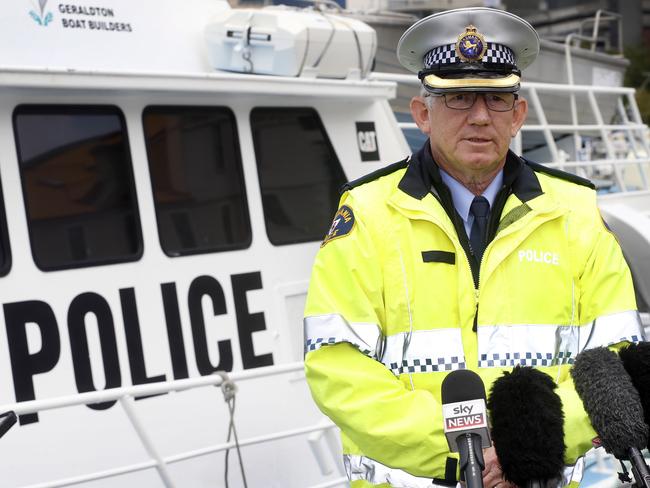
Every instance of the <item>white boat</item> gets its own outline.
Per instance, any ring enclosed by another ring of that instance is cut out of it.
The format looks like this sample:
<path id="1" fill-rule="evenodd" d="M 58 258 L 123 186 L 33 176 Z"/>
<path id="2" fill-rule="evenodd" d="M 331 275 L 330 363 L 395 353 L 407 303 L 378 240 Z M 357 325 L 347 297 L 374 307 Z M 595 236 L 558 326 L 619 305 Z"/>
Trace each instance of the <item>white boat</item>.
<path id="1" fill-rule="evenodd" d="M 410 150 L 388 102 L 396 94 L 396 83 L 368 73 L 376 47 L 373 31 L 362 23 L 327 12 L 284 9 L 234 12 L 224 0 L 105 0 L 100 4 L 17 0 L 0 11 L 0 180 L 2 188 L 0 219 L 0 412 L 15 410 L 22 422 L 0 439 L 0 470 L 3 487 L 170 487 L 259 486 L 290 488 L 345 486 L 336 431 L 312 403 L 302 371 L 302 313 L 312 260 L 337 205 L 338 185 L 403 158 Z M 638 119 L 619 124 L 640 144 L 637 159 L 614 157 L 595 161 L 593 168 L 648 165 L 647 143 L 635 136 L 643 130 Z M 551 134 L 553 123 L 543 121 L 527 129 Z M 647 196 L 647 189 L 627 192 L 620 202 Z M 557 86 L 528 84 L 529 95 Z M 597 93 L 598 88 L 574 86 L 572 92 Z M 602 120 L 588 130 L 613 131 Z M 229 448 L 230 471 L 226 474 L 224 454 Z M 551 153 L 562 155 L 551 136 Z M 613 91 L 629 98 L 630 89 Z M 562 167 L 574 167 L 568 157 Z"/>

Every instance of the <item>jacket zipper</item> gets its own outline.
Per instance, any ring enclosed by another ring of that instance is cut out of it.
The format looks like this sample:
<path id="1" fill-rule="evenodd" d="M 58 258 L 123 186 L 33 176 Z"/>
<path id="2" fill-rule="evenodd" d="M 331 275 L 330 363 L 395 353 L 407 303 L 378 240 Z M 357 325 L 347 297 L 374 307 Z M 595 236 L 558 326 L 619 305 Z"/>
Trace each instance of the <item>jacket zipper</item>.
<path id="1" fill-rule="evenodd" d="M 473 331 L 477 333 L 477 327 L 479 307 L 479 294 L 481 287 L 481 275 L 480 271 L 482 263 L 483 257 L 488 246 L 496 236 L 499 220 L 509 194 L 506 185 L 502 185 L 491 208 L 487 228 L 486 239 L 484 252 L 480 262 L 478 264 L 478 268 L 476 273 L 475 288 L 475 295 L 476 307 L 473 324 Z"/>

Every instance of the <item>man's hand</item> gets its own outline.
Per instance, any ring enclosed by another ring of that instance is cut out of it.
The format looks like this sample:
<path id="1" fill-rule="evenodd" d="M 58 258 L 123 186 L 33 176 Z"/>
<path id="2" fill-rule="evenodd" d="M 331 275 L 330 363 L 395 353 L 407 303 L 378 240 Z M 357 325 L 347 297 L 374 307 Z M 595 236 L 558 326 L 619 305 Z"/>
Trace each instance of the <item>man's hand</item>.
<path id="1" fill-rule="evenodd" d="M 494 447 L 489 447 L 483 451 L 483 455 L 485 463 L 485 468 L 482 473 L 484 488 L 517 488 L 516 485 L 508 481 L 504 480 L 502 469 L 500 464 Z"/>

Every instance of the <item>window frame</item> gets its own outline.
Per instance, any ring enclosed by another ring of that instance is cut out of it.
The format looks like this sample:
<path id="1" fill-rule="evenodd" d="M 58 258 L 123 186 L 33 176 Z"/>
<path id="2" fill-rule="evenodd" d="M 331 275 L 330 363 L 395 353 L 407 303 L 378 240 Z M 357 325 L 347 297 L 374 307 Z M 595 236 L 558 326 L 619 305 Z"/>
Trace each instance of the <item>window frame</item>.
<path id="1" fill-rule="evenodd" d="M 327 130 L 318 110 L 312 106 L 267 106 L 259 105 L 251 108 L 249 115 L 249 122 L 255 158 L 257 174 L 257 180 L 259 189 L 266 236 L 269 241 L 274 247 L 278 247 L 296 244 L 322 242 L 327 233 L 327 228 L 324 229 L 323 235 L 318 238 L 310 238 L 294 239 L 284 242 L 275 242 L 270 235 L 268 222 L 266 216 L 266 210 L 263 199 L 264 193 L 260 176 L 260 161 L 258 155 L 260 154 L 259 145 L 255 136 L 255 131 L 253 121 L 253 113 L 258 110 L 269 111 L 273 110 L 281 112 L 289 112 L 299 110 L 305 110 L 313 113 L 324 137 L 324 142 L 330 150 L 336 157 L 337 163 L 343 177 L 342 186 L 348 181 L 346 174 L 340 159 L 332 143 Z M 340 197 L 340 192 L 336 205 L 330 217 L 329 224 L 339 205 Z"/>
<path id="2" fill-rule="evenodd" d="M 170 258 L 207 254 L 249 249 L 253 241 L 253 228 L 251 220 L 246 181 L 237 120 L 235 112 L 227 105 L 172 105 L 168 104 L 162 105 L 149 105 L 143 107 L 141 118 L 144 142 L 147 159 L 147 166 L 151 188 L 151 197 L 154 208 L 159 245 L 163 253 Z M 234 135 L 234 142 L 233 147 L 237 155 L 237 171 L 240 177 L 241 185 L 241 194 L 243 198 L 243 211 L 248 232 L 247 240 L 239 244 L 228 245 L 213 249 L 190 250 L 172 254 L 164 248 L 157 203 L 154 196 L 155 189 L 151 165 L 151 155 L 146 136 L 145 117 L 151 113 L 165 113 L 173 109 L 180 110 L 191 110 L 209 113 L 217 109 L 224 110 L 231 118 Z"/>
<path id="3" fill-rule="evenodd" d="M 9 237 L 9 230 L 6 215 L 6 211 L 4 198 L 4 194 L 2 186 L 2 180 L 0 177 L 0 244 L 5 252 L 4 253 L 5 260 L 0 266 L 0 278 L 8 275 L 12 266 L 12 255 Z"/>
<path id="4" fill-rule="evenodd" d="M 42 104 L 24 103 L 15 106 L 12 113 L 12 127 L 17 158 L 17 165 L 20 176 L 24 210 L 29 237 L 30 248 L 34 264 L 42 271 L 46 272 L 86 268 L 139 261 L 144 253 L 144 246 L 139 204 L 135 179 L 128 128 L 124 114 L 119 106 L 110 104 Z M 122 257 L 101 258 L 77 263 L 72 263 L 45 267 L 35 253 L 32 223 L 29 213 L 25 179 L 22 167 L 23 160 L 21 153 L 17 128 L 17 117 L 24 114 L 31 115 L 84 115 L 88 114 L 107 115 L 117 115 L 118 119 L 123 130 L 123 147 L 125 151 L 126 173 L 128 177 L 127 187 L 131 193 L 133 202 L 133 214 L 136 249 L 132 256 Z"/>

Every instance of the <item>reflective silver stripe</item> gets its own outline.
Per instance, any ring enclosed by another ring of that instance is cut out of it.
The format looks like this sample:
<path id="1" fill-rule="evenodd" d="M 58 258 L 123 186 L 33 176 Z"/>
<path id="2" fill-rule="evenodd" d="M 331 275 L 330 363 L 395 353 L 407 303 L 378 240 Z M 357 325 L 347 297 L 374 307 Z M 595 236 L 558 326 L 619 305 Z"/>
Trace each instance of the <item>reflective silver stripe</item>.
<path id="1" fill-rule="evenodd" d="M 576 461 L 575 465 L 569 466 L 565 466 L 563 473 L 563 485 L 561 486 L 566 486 L 572 482 L 580 483 L 583 477 L 586 463 L 585 457 L 583 456 Z"/>
<path id="2" fill-rule="evenodd" d="M 381 361 L 395 374 L 443 371 L 449 371 L 466 368 L 460 328 L 449 328 L 447 329 L 438 329 L 414 331 L 412 334 L 402 333 L 387 336 L 384 353 Z"/>
<path id="3" fill-rule="evenodd" d="M 343 454 L 343 461 L 346 473 L 350 481 L 356 481 L 361 480 L 376 484 L 388 483 L 394 488 L 448 488 L 448 485 L 437 484 L 430 478 L 416 477 L 402 470 L 388 467 L 370 458 L 359 455 L 353 455 Z M 578 458 L 575 465 L 565 466 L 563 473 L 563 478 L 557 488 L 565 486 L 572 482 L 580 483 L 584 475 L 585 463 L 585 456 Z"/>
<path id="4" fill-rule="evenodd" d="M 343 456 L 344 466 L 349 480 L 354 481 L 363 480 L 375 484 L 389 483 L 391 487 L 396 488 L 433 488 L 431 487 L 450 488 L 447 486 L 434 483 L 431 478 L 416 477 L 402 470 L 388 467 L 368 457 L 357 455 L 346 455 Z"/>
<path id="5" fill-rule="evenodd" d="M 320 348 L 321 346 L 345 342 L 352 344 L 365 354 L 376 359 L 381 352 L 382 335 L 378 324 L 358 322 L 349 323 L 339 314 L 327 314 L 329 315 L 309 316 L 304 318 L 305 354 Z"/>
<path id="6" fill-rule="evenodd" d="M 597 318 L 594 322 L 581 326 L 573 326 L 549 324 L 522 324 L 478 327 L 478 339 L 479 367 L 506 367 L 518 365 L 531 366 L 549 366 L 573 363 L 578 353 L 582 350 L 600 346 L 606 346 L 625 341 L 636 343 L 644 339 L 642 326 L 637 311 L 626 311 Z"/>
<path id="7" fill-rule="evenodd" d="M 516 324 L 518 325 L 486 326 L 478 326 L 478 337 L 479 367 L 505 367 L 518 365 L 529 366 L 548 366 L 560 364 L 571 364 L 578 352 L 580 327 L 576 326 L 563 326 L 544 324 Z"/>
<path id="8" fill-rule="evenodd" d="M 580 351 L 600 346 L 605 346 L 614 344 L 625 341 L 635 343 L 644 340 L 644 332 L 638 312 L 633 310 L 598 317 L 598 318 L 593 322 L 582 327 L 580 333 Z"/>

